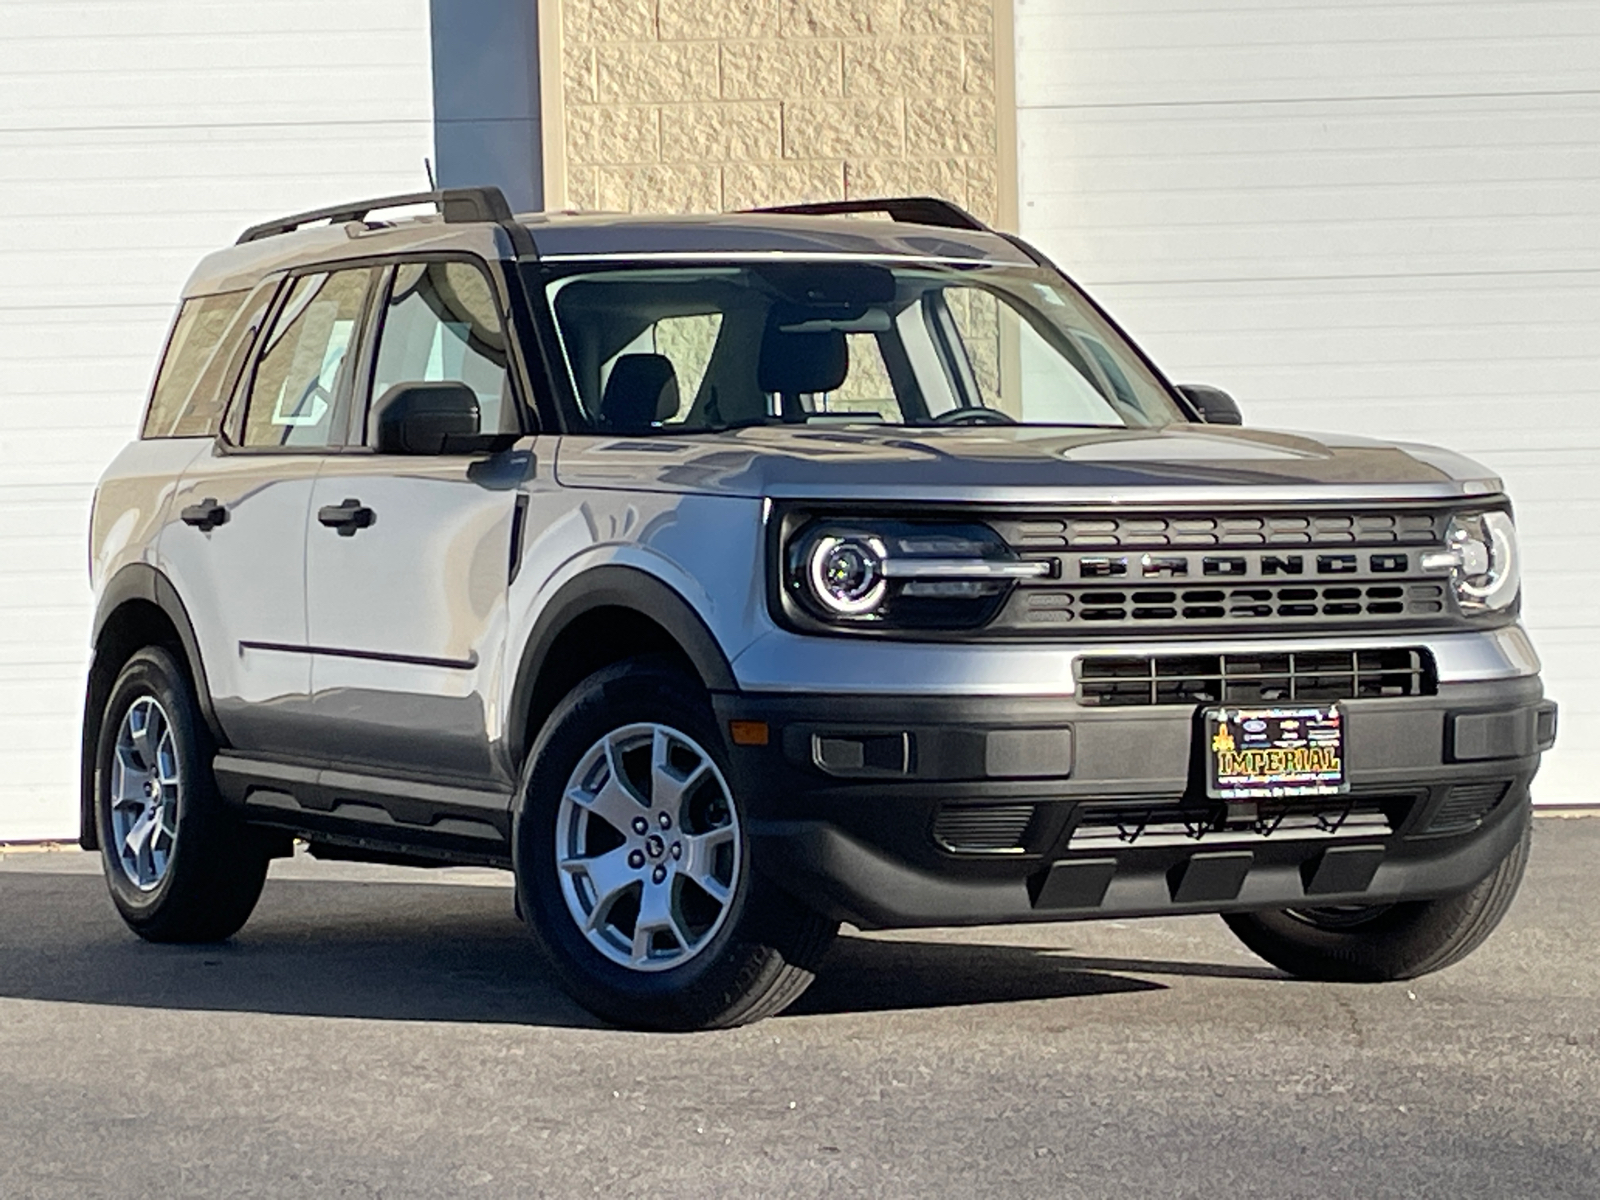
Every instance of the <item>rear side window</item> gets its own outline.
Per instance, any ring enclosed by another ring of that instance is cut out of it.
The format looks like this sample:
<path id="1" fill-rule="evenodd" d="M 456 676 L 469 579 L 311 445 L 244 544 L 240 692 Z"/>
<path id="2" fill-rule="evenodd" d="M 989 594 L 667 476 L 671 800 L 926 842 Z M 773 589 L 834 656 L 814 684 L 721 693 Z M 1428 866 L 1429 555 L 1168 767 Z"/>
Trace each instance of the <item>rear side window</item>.
<path id="1" fill-rule="evenodd" d="M 335 416 L 342 396 L 348 389 L 357 330 L 376 271 L 365 268 L 302 276 L 296 279 L 269 333 L 263 340 L 245 414 L 243 446 L 260 448 L 283 447 L 320 448 L 333 445 L 337 439 Z"/>
<path id="2" fill-rule="evenodd" d="M 226 397 L 222 393 L 227 367 L 250 323 L 239 319 L 249 292 L 242 290 L 188 299 L 182 304 L 159 372 L 142 433 L 143 438 L 170 438 L 214 436 L 218 429 Z"/>

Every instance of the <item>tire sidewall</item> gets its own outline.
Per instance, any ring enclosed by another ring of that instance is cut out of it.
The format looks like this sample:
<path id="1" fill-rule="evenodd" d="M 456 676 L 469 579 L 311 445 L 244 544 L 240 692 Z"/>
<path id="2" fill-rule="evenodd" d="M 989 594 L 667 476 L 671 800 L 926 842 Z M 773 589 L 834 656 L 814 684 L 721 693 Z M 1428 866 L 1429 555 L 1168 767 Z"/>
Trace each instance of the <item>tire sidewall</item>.
<path id="1" fill-rule="evenodd" d="M 125 664 L 112 689 L 103 714 L 95 762 L 95 813 L 105 875 L 116 906 L 132 924 L 153 918 L 159 913 L 186 866 L 186 847 L 195 840 L 190 829 L 203 820 L 202 806 L 209 792 L 209 736 L 202 723 L 186 679 L 173 657 L 163 649 L 152 647 L 139 651 Z M 146 892 L 135 885 L 123 869 L 112 824 L 110 791 L 114 751 L 128 710 L 142 697 L 154 698 L 166 713 L 177 756 L 180 776 L 174 823 L 176 832 L 166 871 L 156 887 Z"/>
<path id="2" fill-rule="evenodd" d="M 746 813 L 740 797 L 732 789 L 727 753 L 704 693 L 676 670 L 633 662 L 604 670 L 581 683 L 547 721 L 524 770 L 514 822 L 513 856 L 517 888 L 525 916 L 560 977 L 584 1004 L 603 1015 L 631 1024 L 694 1024 L 704 1003 L 736 991 L 749 971 L 758 969 L 763 947 L 752 935 L 754 873 Z M 617 728 L 647 722 L 668 726 L 693 739 L 710 757 L 726 782 L 738 820 L 741 869 L 722 924 L 710 941 L 682 966 L 647 972 L 631 970 L 607 958 L 589 943 L 568 910 L 556 868 L 557 820 L 561 796 L 574 769 L 597 741 Z"/>
<path id="3" fill-rule="evenodd" d="M 1514 818 L 1522 827 L 1516 844 L 1485 878 L 1464 892 L 1436 899 L 1395 903 L 1368 922 L 1346 928 L 1331 928 L 1307 922 L 1286 910 L 1233 914 L 1224 919 L 1251 950 L 1296 976 L 1346 982 L 1380 982 L 1414 978 L 1457 962 L 1486 939 L 1510 907 L 1526 866 L 1531 842 L 1532 809 L 1526 808 Z"/>

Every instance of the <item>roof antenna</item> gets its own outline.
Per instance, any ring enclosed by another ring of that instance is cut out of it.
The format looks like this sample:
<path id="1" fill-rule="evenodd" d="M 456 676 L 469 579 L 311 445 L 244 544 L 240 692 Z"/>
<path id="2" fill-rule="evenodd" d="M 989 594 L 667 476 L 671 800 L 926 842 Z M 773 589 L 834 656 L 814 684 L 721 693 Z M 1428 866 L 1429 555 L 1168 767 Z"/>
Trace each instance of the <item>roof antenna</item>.
<path id="1" fill-rule="evenodd" d="M 429 191 L 438 191 L 432 166 L 431 161 L 428 157 L 424 157 L 424 165 L 429 185 Z"/>

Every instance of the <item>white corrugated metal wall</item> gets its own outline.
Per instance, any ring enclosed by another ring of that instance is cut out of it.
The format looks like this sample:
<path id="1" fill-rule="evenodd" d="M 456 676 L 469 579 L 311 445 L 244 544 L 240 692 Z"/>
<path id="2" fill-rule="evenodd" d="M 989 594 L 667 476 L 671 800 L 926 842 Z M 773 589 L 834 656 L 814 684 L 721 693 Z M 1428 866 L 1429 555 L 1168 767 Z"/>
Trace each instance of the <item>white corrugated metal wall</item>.
<path id="1" fill-rule="evenodd" d="M 1562 703 L 1562 736 L 1535 789 L 1540 803 L 1597 802 L 1600 759 L 1600 375 L 1600 3 L 1567 0 L 1016 0 L 1020 227 L 1096 293 L 1177 379 L 1225 386 L 1240 399 L 1250 424 L 1444 443 L 1477 457 L 1503 475 L 1516 500 L 1526 556 L 1525 614 L 1546 665 L 1547 690 Z"/>
<path id="2" fill-rule="evenodd" d="M 424 157 L 433 153 L 428 0 L 263 0 L 245 5 L 224 0 L 15 0 L 0 3 L 0 684 L 0 839 L 67 837 L 76 833 L 76 745 L 89 622 L 85 537 L 93 480 L 134 431 L 180 286 L 198 257 L 264 217 L 352 198 L 425 188 Z"/>

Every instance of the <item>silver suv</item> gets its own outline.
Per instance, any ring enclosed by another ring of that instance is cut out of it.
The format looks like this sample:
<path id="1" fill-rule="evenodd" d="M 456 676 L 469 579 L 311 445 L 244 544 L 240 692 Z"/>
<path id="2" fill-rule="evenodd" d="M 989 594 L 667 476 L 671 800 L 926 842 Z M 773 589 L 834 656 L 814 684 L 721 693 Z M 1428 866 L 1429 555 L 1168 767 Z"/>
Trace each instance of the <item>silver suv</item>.
<path id="1" fill-rule="evenodd" d="M 1214 912 L 1272 964 L 1309 979 L 1388 981 L 1442 968 L 1479 945 L 1510 905 L 1529 851 L 1530 782 L 1556 728 L 1519 615 L 1518 549 L 1507 496 L 1484 467 L 1434 447 L 1245 430 L 1224 392 L 1171 385 L 1096 304 L 1031 247 L 940 201 L 913 198 L 696 217 L 512 215 L 495 189 L 463 189 L 349 205 L 262 224 L 201 262 L 186 286 L 141 431 L 100 480 L 90 540 L 97 605 L 83 740 L 82 845 L 102 849 L 111 893 L 127 924 L 155 942 L 225 939 L 247 921 L 272 859 L 303 839 L 320 858 L 510 867 L 519 907 L 557 978 L 593 1012 L 625 1025 L 673 1029 L 730 1025 L 778 1012 L 803 991 L 841 921 L 872 928 Z M 374 219 L 407 203 L 436 210 L 418 218 Z"/>

